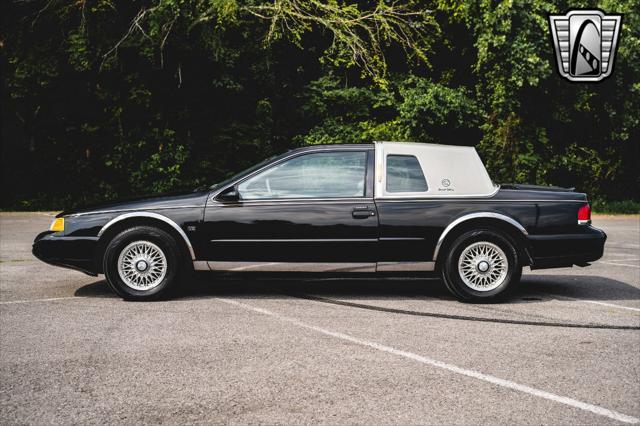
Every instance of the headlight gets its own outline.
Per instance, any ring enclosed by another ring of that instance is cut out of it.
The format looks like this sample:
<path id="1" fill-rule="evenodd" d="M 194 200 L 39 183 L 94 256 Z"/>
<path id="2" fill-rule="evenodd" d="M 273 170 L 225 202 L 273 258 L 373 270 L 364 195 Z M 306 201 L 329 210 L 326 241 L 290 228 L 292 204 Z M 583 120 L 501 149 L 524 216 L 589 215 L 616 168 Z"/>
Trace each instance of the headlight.
<path id="1" fill-rule="evenodd" d="M 64 231 L 64 219 L 65 218 L 61 217 L 60 218 L 56 218 L 52 223 L 50 227 L 50 230 L 56 232 L 60 232 Z"/>

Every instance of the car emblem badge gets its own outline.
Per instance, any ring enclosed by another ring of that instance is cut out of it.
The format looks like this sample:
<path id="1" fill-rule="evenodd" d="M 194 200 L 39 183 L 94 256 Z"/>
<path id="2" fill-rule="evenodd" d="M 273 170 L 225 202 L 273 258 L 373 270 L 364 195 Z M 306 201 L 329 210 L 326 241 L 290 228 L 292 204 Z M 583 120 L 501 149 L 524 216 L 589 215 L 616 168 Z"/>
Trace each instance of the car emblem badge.
<path id="1" fill-rule="evenodd" d="M 565 15 L 549 15 L 549 22 L 555 50 L 558 71 L 561 76 L 573 82 L 599 82 L 612 74 L 619 33 L 621 27 L 622 15 L 605 15 L 601 10 L 571 10 Z"/>

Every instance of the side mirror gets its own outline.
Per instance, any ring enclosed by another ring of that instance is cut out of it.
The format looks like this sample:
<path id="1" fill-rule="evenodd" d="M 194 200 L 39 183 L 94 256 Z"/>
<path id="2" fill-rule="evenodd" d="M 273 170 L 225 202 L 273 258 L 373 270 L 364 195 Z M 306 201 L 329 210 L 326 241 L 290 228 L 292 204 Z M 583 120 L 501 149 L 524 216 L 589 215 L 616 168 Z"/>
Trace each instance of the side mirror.
<path id="1" fill-rule="evenodd" d="M 234 202 L 239 201 L 240 197 L 240 195 L 235 186 L 228 188 L 221 193 L 215 198 L 218 200 L 224 202 Z"/>

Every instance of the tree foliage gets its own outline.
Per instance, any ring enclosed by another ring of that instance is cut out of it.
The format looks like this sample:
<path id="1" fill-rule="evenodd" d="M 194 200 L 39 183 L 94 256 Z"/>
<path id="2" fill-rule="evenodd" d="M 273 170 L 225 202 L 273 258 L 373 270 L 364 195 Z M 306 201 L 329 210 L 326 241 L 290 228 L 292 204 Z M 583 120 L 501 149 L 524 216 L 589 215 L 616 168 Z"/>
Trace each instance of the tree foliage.
<path id="1" fill-rule="evenodd" d="M 476 146 L 495 180 L 574 186 L 598 198 L 621 199 L 637 196 L 640 138 L 640 5 L 637 0 L 568 3 L 558 0 L 474 0 L 391 1 L 315 0 L 134 0 L 120 3 L 110 0 L 15 0 L 3 5 L 0 45 L 2 69 L 2 165 L 3 207 L 53 208 L 143 193 L 167 191 L 213 183 L 267 156 L 304 144 L 407 140 Z M 599 84 L 571 84 L 557 76 L 546 14 L 564 12 L 570 7 L 596 7 L 625 14 L 613 76 Z"/>

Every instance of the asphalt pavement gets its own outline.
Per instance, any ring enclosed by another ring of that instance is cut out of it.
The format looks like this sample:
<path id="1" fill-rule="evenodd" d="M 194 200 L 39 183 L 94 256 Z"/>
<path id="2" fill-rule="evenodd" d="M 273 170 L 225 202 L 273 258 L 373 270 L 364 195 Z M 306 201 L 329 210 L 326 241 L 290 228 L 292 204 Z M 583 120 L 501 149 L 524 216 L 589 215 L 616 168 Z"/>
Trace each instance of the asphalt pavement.
<path id="1" fill-rule="evenodd" d="M 125 302 L 113 295 L 103 278 L 46 265 L 30 255 L 34 235 L 48 227 L 53 217 L 45 213 L 0 213 L 0 424 L 140 423 L 205 424 L 619 424 L 640 423 L 640 217 L 595 217 L 594 224 L 609 235 L 604 258 L 589 267 L 524 272 L 522 283 L 504 303 L 483 305 L 461 304 L 451 297 L 440 280 L 406 279 L 287 279 L 202 277 L 189 283 L 175 300 L 144 303 Z"/>

